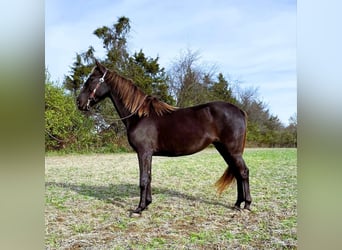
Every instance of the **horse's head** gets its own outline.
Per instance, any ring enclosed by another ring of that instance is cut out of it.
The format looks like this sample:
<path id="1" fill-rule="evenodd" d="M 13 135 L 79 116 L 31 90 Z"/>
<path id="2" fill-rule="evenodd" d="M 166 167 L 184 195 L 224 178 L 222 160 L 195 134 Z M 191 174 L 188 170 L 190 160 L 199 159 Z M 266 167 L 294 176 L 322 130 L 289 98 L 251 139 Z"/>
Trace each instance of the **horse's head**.
<path id="1" fill-rule="evenodd" d="M 79 109 L 84 111 L 88 110 L 94 105 L 102 100 L 106 97 L 107 97 L 109 92 L 109 88 L 105 81 L 105 78 L 107 73 L 107 69 L 101 64 L 96 60 L 95 59 L 96 65 L 92 71 L 88 78 L 84 84 L 78 97 L 77 98 L 77 105 Z"/>

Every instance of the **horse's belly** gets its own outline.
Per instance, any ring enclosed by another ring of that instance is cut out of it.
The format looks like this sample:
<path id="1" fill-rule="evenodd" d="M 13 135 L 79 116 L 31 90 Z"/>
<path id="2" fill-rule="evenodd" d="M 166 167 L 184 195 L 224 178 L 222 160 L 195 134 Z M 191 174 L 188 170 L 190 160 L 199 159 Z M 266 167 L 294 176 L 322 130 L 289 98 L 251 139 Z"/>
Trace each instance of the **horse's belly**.
<path id="1" fill-rule="evenodd" d="M 159 138 L 157 151 L 155 155 L 176 156 L 189 155 L 201 151 L 214 141 L 213 137 L 203 134 L 196 134 L 190 133 L 186 134 L 180 133 L 177 134 L 166 136 L 162 138 Z"/>

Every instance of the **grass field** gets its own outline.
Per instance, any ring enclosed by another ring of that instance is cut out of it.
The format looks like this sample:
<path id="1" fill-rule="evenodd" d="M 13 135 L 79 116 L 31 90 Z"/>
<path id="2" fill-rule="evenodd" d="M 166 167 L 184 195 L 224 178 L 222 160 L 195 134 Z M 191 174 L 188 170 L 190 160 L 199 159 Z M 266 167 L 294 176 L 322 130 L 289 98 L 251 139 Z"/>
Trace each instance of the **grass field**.
<path id="1" fill-rule="evenodd" d="M 220 155 L 213 149 L 208 149 L 194 155 L 174 158 L 153 157 L 152 180 L 153 203 L 138 217 L 130 218 L 128 210 L 136 207 L 139 201 L 137 154 L 70 155 L 62 156 L 46 156 L 46 206 L 45 213 L 46 235 L 46 249 L 297 249 L 297 185 L 296 181 L 297 149 L 246 149 L 244 157 L 250 171 L 250 187 L 253 200 L 250 212 L 244 211 L 237 211 L 232 208 L 236 200 L 236 187 L 235 183 L 219 198 L 213 185 L 223 173 L 226 165 Z"/>

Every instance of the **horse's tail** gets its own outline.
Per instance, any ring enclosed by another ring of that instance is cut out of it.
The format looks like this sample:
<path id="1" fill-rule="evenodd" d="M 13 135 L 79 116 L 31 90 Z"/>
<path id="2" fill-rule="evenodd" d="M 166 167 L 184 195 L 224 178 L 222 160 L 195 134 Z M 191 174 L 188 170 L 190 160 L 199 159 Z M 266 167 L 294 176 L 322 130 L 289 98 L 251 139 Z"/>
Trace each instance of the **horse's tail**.
<path id="1" fill-rule="evenodd" d="M 217 189 L 218 194 L 221 195 L 224 190 L 229 187 L 229 185 L 233 182 L 234 178 L 234 175 L 232 171 L 232 168 L 228 166 L 224 173 L 220 178 L 215 184 L 215 185 Z"/>

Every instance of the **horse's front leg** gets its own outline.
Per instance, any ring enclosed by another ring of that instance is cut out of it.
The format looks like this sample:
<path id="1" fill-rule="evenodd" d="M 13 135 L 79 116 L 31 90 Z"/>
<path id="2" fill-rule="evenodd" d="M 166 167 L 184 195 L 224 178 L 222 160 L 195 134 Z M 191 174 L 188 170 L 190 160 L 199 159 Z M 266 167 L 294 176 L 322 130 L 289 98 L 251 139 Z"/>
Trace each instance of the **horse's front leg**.
<path id="1" fill-rule="evenodd" d="M 139 164 L 140 176 L 139 187 L 140 185 L 140 201 L 138 207 L 132 212 L 135 213 L 140 213 L 147 208 L 148 205 L 152 202 L 151 187 L 151 169 L 152 155 L 153 154 L 144 152 L 145 153 L 138 153 Z"/>

